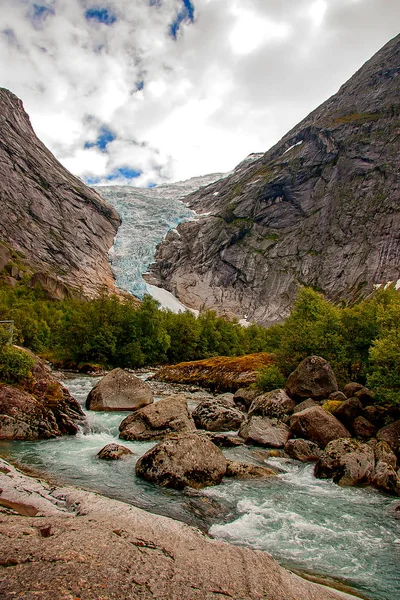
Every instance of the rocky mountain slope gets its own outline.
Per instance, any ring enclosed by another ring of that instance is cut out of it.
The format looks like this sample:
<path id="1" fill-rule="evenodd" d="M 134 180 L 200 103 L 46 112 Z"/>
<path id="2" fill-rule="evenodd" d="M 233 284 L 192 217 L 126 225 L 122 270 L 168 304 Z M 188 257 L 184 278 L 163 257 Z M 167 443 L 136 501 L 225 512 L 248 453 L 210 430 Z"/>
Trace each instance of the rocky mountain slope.
<path id="1" fill-rule="evenodd" d="M 174 293 L 184 304 L 197 309 L 209 308 L 268 324 L 279 321 L 288 314 L 299 286 L 304 284 L 321 290 L 333 301 L 353 301 L 370 293 L 376 283 L 400 280 L 399 145 L 400 119 L 400 36 L 397 36 L 364 65 L 338 92 L 308 116 L 262 156 L 240 164 L 231 175 L 189 196 L 186 200 L 198 213 L 209 213 L 194 222 L 180 224 L 177 233 L 172 231 L 158 249 L 155 263 L 151 269 L 153 282 Z"/>
<path id="2" fill-rule="evenodd" d="M 0 198 L 2 213 L 0 223 L 0 240 L 6 243 L 6 247 L 2 246 L 1 259 L 1 269 L 11 258 L 8 246 L 12 248 L 35 275 L 34 280 L 38 281 L 54 295 L 64 295 L 67 290 L 66 286 L 82 289 L 85 294 L 93 297 L 102 285 L 113 287 L 113 278 L 108 259 L 108 253 L 120 223 L 119 215 L 94 191 L 67 171 L 36 136 L 21 102 L 17 97 L 6 89 L 0 88 Z"/>

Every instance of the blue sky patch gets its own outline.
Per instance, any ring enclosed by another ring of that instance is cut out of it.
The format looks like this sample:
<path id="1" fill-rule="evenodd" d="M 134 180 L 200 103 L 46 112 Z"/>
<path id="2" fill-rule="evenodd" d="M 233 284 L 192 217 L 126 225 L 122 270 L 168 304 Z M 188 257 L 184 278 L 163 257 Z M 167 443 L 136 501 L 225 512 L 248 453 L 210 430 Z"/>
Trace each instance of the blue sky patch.
<path id="1" fill-rule="evenodd" d="M 106 176 L 105 180 L 106 179 L 110 181 L 121 178 L 132 179 L 140 177 L 141 174 L 142 176 L 142 171 L 133 169 L 134 168 L 126 167 L 122 167 L 113 171 L 110 175 Z"/>
<path id="2" fill-rule="evenodd" d="M 136 90 L 138 91 L 143 90 L 144 86 L 144 81 L 140 80 L 142 81 L 137 82 L 136 85 Z"/>
<path id="3" fill-rule="evenodd" d="M 117 21 L 117 17 L 107 8 L 92 8 L 85 11 L 85 19 L 96 21 L 103 24 L 110 25 Z"/>
<path id="4" fill-rule="evenodd" d="M 99 134 L 97 140 L 94 142 L 86 142 L 83 147 L 86 149 L 95 147 L 99 148 L 103 152 L 105 152 L 108 144 L 117 138 L 108 127 L 104 126 L 99 130 Z"/>
<path id="5" fill-rule="evenodd" d="M 189 0 L 182 0 L 183 7 L 176 16 L 174 21 L 170 24 L 169 31 L 170 35 L 176 40 L 182 22 L 194 22 L 194 9 L 195 11 L 194 4 Z"/>
<path id="6" fill-rule="evenodd" d="M 147 188 L 152 188 L 156 187 L 157 184 L 153 182 L 150 182 L 147 186 Z"/>
<path id="7" fill-rule="evenodd" d="M 49 15 L 53 15 L 56 13 L 55 12 L 52 8 L 45 5 L 34 3 L 32 7 L 32 16 L 33 20 L 38 21 L 42 21 L 48 17 Z"/>

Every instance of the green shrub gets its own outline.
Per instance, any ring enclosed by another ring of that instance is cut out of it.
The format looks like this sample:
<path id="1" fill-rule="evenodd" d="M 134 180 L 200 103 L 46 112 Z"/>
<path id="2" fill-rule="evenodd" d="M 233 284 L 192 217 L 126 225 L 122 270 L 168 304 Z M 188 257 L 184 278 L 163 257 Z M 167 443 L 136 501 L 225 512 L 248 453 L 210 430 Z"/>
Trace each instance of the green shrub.
<path id="1" fill-rule="evenodd" d="M 34 359 L 25 352 L 10 345 L 3 345 L 0 349 L 0 379 L 6 382 L 11 383 L 18 382 L 27 378 L 31 375 L 31 371 L 34 365 Z"/>
<path id="2" fill-rule="evenodd" d="M 286 381 L 279 369 L 276 365 L 270 365 L 259 370 L 258 376 L 256 382 L 257 387 L 266 392 L 270 391 L 284 387 Z"/>

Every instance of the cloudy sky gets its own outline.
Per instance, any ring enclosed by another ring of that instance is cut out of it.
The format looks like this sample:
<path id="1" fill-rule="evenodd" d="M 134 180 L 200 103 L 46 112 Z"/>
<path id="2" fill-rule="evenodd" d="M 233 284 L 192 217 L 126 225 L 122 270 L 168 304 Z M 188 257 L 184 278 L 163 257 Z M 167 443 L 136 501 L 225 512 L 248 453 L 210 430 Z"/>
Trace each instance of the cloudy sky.
<path id="1" fill-rule="evenodd" d="M 400 0 L 0 0 L 0 86 L 8 88 L 22 99 L 37 134 L 67 168 L 89 183 L 121 183 L 146 186 L 208 173 L 229 171 L 249 153 L 265 151 L 311 110 L 332 94 L 375 52 L 398 32 L 400 21 Z"/>

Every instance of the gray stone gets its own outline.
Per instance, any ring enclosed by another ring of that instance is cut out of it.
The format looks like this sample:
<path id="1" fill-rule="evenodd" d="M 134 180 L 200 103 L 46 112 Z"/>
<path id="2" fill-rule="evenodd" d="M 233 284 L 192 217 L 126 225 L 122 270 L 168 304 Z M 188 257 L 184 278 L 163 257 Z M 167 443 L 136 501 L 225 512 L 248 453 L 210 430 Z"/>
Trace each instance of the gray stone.
<path id="1" fill-rule="evenodd" d="M 171 487 L 177 489 L 182 489 L 187 486 L 200 488 L 220 483 L 227 470 L 227 462 L 221 450 L 205 437 L 191 433 L 174 436 L 158 444 L 143 455 L 136 464 L 136 475 L 164 487 Z"/>
<path id="2" fill-rule="evenodd" d="M 288 396 L 284 390 L 280 389 L 266 393 L 255 398 L 251 404 L 248 412 L 248 416 L 256 415 L 269 417 L 272 418 L 283 419 L 293 412 L 296 405 L 295 401 Z"/>
<path id="3" fill-rule="evenodd" d="M 266 417 L 256 416 L 252 416 L 243 423 L 239 431 L 239 435 L 244 439 L 247 444 L 254 444 L 266 446 L 274 448 L 283 448 L 285 445 L 289 437 L 289 428 L 284 423 L 280 422 L 276 419 L 271 419 Z"/>
<path id="4" fill-rule="evenodd" d="M 139 440 L 141 441 L 161 439 L 173 433 L 195 431 L 195 425 L 190 415 L 185 396 L 181 395 L 176 395 L 164 398 L 158 402 L 144 407 L 138 410 L 124 419 L 119 428 L 120 431 L 119 438 L 129 440 Z"/>
<path id="5" fill-rule="evenodd" d="M 285 452 L 292 458 L 304 462 L 310 462 L 317 461 L 321 456 L 322 452 L 318 445 L 308 440 L 302 439 L 289 439 L 285 446 Z"/>
<path id="6" fill-rule="evenodd" d="M 243 412 L 237 409 L 232 401 L 234 408 L 232 406 L 220 403 L 219 397 L 214 399 L 204 401 L 197 406 L 192 413 L 192 417 L 196 425 L 196 427 L 210 431 L 233 431 L 238 429 L 245 418 Z"/>
<path id="7" fill-rule="evenodd" d="M 91 410 L 104 411 L 134 411 L 152 403 L 153 401 L 153 394 L 149 384 L 143 381 L 131 373 L 120 368 L 116 368 L 103 377 L 92 389 L 89 393 L 86 402 L 86 408 Z"/>
<path id="8" fill-rule="evenodd" d="M 321 457 L 315 467 L 315 476 L 319 478 L 332 478 L 335 483 L 344 486 L 367 484 L 371 482 L 374 475 L 375 459 L 373 449 L 367 444 L 350 439 L 338 439 L 330 442 L 326 447 Z"/>

